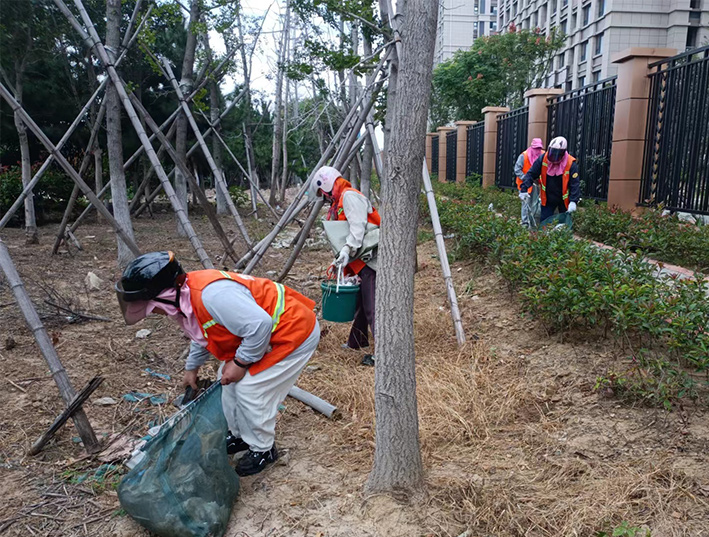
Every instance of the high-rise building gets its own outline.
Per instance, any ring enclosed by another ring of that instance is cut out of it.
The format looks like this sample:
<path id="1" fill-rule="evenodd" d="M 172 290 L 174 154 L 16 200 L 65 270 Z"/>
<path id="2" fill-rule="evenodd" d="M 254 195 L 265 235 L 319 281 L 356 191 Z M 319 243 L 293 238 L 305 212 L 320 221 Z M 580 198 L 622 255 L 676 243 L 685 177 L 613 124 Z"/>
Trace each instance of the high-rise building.
<path id="1" fill-rule="evenodd" d="M 440 0 L 436 44 L 434 56 L 434 66 L 452 57 L 454 52 L 461 49 L 469 49 L 472 45 L 474 40 L 480 36 L 493 34 L 497 32 L 498 17 L 497 8 L 497 0 Z"/>
<path id="2" fill-rule="evenodd" d="M 681 51 L 709 44 L 709 0 L 499 0 L 498 24 L 502 31 L 508 31 L 512 23 L 517 28 L 533 30 L 538 27 L 542 34 L 548 34 L 551 28 L 557 27 L 568 36 L 564 46 L 555 57 L 546 81 L 548 87 L 558 87 L 568 91 L 616 75 L 618 66 L 612 63 L 612 57 L 618 52 L 631 47 L 672 48 Z"/>

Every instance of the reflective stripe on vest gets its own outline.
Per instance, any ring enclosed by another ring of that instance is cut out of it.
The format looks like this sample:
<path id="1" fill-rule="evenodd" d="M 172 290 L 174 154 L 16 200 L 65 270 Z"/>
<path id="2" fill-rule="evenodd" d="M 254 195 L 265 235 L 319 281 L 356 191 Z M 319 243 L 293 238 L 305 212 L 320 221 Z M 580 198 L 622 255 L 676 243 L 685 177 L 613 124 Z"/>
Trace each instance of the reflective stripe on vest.
<path id="1" fill-rule="evenodd" d="M 285 310 L 285 289 L 283 285 L 279 283 L 273 282 L 277 291 L 277 301 L 275 309 L 271 317 L 273 322 L 272 333 L 275 332 L 280 322 L 281 317 Z M 212 327 L 218 324 L 216 320 L 210 318 L 210 320 L 202 324 L 204 338 L 208 338 L 207 330 Z M 234 280 L 226 271 L 219 271 L 223 275 L 230 280 Z"/>

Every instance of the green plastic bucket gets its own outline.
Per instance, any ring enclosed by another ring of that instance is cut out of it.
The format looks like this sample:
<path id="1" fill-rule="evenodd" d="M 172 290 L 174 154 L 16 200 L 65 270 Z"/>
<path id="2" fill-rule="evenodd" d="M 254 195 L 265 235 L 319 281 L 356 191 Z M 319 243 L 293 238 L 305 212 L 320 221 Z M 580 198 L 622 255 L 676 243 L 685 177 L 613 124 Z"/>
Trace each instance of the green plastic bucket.
<path id="1" fill-rule="evenodd" d="M 359 285 L 347 286 L 340 285 L 338 290 L 335 281 L 326 281 L 321 283 L 322 297 L 322 315 L 324 320 L 335 322 L 351 322 L 354 318 L 356 307 L 358 294 L 360 287 Z"/>

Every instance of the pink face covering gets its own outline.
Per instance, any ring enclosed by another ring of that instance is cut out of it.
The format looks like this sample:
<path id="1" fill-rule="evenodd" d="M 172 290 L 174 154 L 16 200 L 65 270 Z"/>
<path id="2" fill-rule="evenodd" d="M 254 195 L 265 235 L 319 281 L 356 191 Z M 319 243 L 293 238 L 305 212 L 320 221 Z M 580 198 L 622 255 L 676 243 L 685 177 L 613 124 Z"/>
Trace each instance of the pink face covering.
<path id="1" fill-rule="evenodd" d="M 527 150 L 527 154 L 531 164 L 533 164 L 539 157 L 542 153 L 543 149 L 543 145 L 540 138 L 534 138 L 530 146 Z"/>
<path id="2" fill-rule="evenodd" d="M 568 152 L 566 152 L 562 158 L 558 163 L 554 163 L 550 162 L 547 171 L 547 176 L 558 176 L 563 175 L 564 171 L 565 171 L 568 159 Z"/>
<path id="3" fill-rule="evenodd" d="M 193 310 L 190 298 L 190 290 L 188 286 L 184 285 L 180 288 L 179 310 L 174 304 L 177 290 L 173 288 L 162 291 L 156 298 L 172 302 L 168 304 L 157 300 L 143 301 L 130 303 L 126 318 L 127 324 L 131 325 L 146 317 L 158 309 L 162 310 L 168 317 L 176 322 L 187 336 L 193 341 L 203 347 L 207 347 L 207 342 L 202 331 L 201 325 Z"/>

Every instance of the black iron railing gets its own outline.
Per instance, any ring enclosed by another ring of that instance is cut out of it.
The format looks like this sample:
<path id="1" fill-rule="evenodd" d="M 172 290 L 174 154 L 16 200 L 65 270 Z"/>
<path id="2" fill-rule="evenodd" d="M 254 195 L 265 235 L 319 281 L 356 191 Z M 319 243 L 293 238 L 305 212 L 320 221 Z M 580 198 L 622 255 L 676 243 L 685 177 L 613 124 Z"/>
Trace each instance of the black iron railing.
<path id="1" fill-rule="evenodd" d="M 514 166 L 519 154 L 527 148 L 528 122 L 529 107 L 525 106 L 498 116 L 497 123 L 498 130 L 497 135 L 496 185 L 503 188 L 516 188 L 516 178 L 514 174 Z"/>
<path id="2" fill-rule="evenodd" d="M 482 178 L 483 170 L 484 127 L 484 122 L 479 122 L 475 124 L 467 127 L 466 177 L 470 177 L 474 174 L 478 175 Z"/>
<path id="3" fill-rule="evenodd" d="M 651 86 L 648 108 L 646 139 L 640 197 L 639 204 L 647 206 L 661 205 L 668 209 L 699 214 L 709 214 L 709 46 L 698 49 L 650 65 L 653 71 L 650 76 Z"/>
<path id="4" fill-rule="evenodd" d="M 457 129 L 446 133 L 446 179 L 448 182 L 452 182 L 456 181 L 457 146 Z"/>
<path id="5" fill-rule="evenodd" d="M 431 175 L 438 175 L 439 153 L 439 136 L 437 135 L 431 137 L 432 146 L 432 150 Z"/>
<path id="6" fill-rule="evenodd" d="M 616 76 L 572 91 L 550 99 L 548 105 L 547 144 L 555 137 L 562 136 L 568 140 L 568 152 L 577 159 L 581 181 L 582 197 L 599 200 L 607 200 L 608 190 L 616 91 Z"/>

